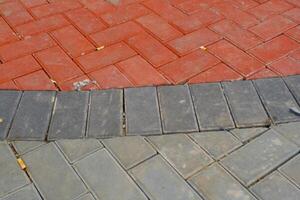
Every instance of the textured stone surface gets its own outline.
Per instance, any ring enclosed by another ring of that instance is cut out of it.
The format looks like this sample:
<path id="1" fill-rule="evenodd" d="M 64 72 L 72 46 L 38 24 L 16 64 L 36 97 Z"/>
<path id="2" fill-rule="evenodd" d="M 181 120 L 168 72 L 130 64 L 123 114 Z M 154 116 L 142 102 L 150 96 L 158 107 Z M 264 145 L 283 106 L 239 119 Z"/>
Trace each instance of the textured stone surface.
<path id="1" fill-rule="evenodd" d="M 190 138 L 183 134 L 176 134 L 172 135 L 158 136 L 153 136 L 148 138 L 151 142 L 157 148 L 160 153 L 184 178 L 187 178 L 195 173 L 209 164 L 213 161 L 207 154 L 207 153 L 197 146 Z"/>
<path id="2" fill-rule="evenodd" d="M 291 141 L 295 143 L 300 146 L 300 132 L 299 134 L 300 126 L 300 122 L 296 122 L 292 123 L 280 124 L 276 126 L 271 127 L 279 133 L 283 135 L 283 136 L 287 138 Z"/>
<path id="3" fill-rule="evenodd" d="M 10 126 L 14 115 L 18 105 L 19 101 L 21 97 L 22 93 L 18 91 L 0 91 L 0 135 L 0 139 L 2 139 L 6 138 Z"/>
<path id="4" fill-rule="evenodd" d="M 48 136 L 48 140 L 61 139 L 68 139 L 81 138 L 85 136 L 86 124 L 89 95 L 89 92 L 58 92 L 57 95 L 50 126 Z"/>
<path id="5" fill-rule="evenodd" d="M 298 151 L 298 147 L 279 134 L 271 130 L 270 130 L 265 133 L 231 154 L 224 158 L 221 162 L 224 166 L 244 184 L 248 186 L 293 156 Z"/>
<path id="6" fill-rule="evenodd" d="M 33 185 L 34 184 L 30 184 L 20 189 L 19 190 L 12 193 L 3 198 L 0 198 L 2 200 L 42 200 L 36 189 Z"/>
<path id="7" fill-rule="evenodd" d="M 99 199 L 112 200 L 118 199 L 129 200 L 138 200 L 147 199 L 144 195 L 122 168 L 113 159 L 106 150 L 100 150 L 89 156 L 81 160 L 75 164 L 75 168 L 82 178 L 87 185 L 92 191 Z"/>
<path id="8" fill-rule="evenodd" d="M 270 79 L 264 79 L 256 80 L 255 83 L 256 86 L 263 102 L 264 102 L 265 107 L 267 110 L 274 123 L 285 122 L 295 121 L 299 121 L 300 120 L 300 116 L 290 111 L 291 107 L 292 108 L 300 109 L 292 95 L 287 87 L 284 83 L 282 79 L 278 78 L 274 78 Z"/>
<path id="9" fill-rule="evenodd" d="M 211 84 L 207 84 L 191 85 L 190 87 L 193 100 L 195 106 L 195 110 L 200 128 L 200 130 L 214 130 L 234 128 L 234 124 L 226 101 L 219 83 L 212 83 Z"/>
<path id="10" fill-rule="evenodd" d="M 266 200 L 283 200 L 281 199 L 290 200 L 295 200 L 299 199 L 300 195 L 300 190 L 287 179 L 282 175 L 276 171 L 275 172 L 265 178 L 257 183 L 252 187 L 251 186 L 251 191 L 252 191 L 257 195 L 259 199 Z"/>
<path id="11" fill-rule="evenodd" d="M 129 136 L 131 137 L 118 138 L 104 139 L 103 142 L 105 146 L 113 155 L 125 169 L 128 169 L 134 166 L 147 159 L 156 154 L 156 152 L 152 147 L 152 146 L 145 141 L 143 137 L 137 136 Z"/>
<path id="12" fill-rule="evenodd" d="M 235 149 L 242 145 L 243 144 L 230 133 L 226 131 L 212 131 L 210 132 L 205 132 L 195 133 L 191 134 L 191 136 L 195 141 L 198 144 L 210 154 L 213 158 L 218 159 L 229 153 Z"/>
<path id="13" fill-rule="evenodd" d="M 243 142 L 245 142 L 254 138 L 255 137 L 268 130 L 268 128 L 258 127 L 260 128 L 250 128 L 236 129 L 232 129 L 230 132 L 234 135 L 240 140 Z"/>
<path id="14" fill-rule="evenodd" d="M 174 169 L 169 166 L 160 156 L 155 156 L 138 166 L 130 170 L 130 174 L 131 174 L 142 189 L 146 194 L 146 195 L 155 199 L 189 200 L 200 200 L 203 199 L 199 197 L 195 191 L 193 191 L 191 187 L 176 173 Z"/>
<path id="15" fill-rule="evenodd" d="M 198 191 L 203 198 L 209 200 L 255 200 L 254 196 L 249 192 L 236 180 L 225 170 L 216 163 L 202 170 L 197 174 L 189 179 L 189 182 L 196 191 Z"/>
<path id="16" fill-rule="evenodd" d="M 231 110 L 234 119 L 237 127 L 246 127 L 258 125 L 264 125 L 268 124 L 268 117 L 262 105 L 258 95 L 255 90 L 255 89 L 250 81 L 239 81 L 235 82 L 228 82 L 222 83 L 224 89 L 225 95 L 228 99 L 229 106 Z"/>
<path id="17" fill-rule="evenodd" d="M 125 89 L 124 93 L 125 97 L 125 101 L 126 123 L 126 127 L 127 135 L 137 135 L 144 134 L 142 135 L 151 134 L 161 134 L 162 132 L 160 116 L 159 109 L 158 105 L 157 92 L 155 87 L 146 87 L 142 88 L 133 88 Z"/>
<path id="18" fill-rule="evenodd" d="M 99 138 L 115 136 L 119 136 L 123 134 L 122 127 L 123 102 L 123 94 L 122 90 L 106 90 L 102 91 L 91 91 L 91 99 L 89 113 L 88 127 L 88 131 L 87 136 L 92 137 Z"/>
<path id="19" fill-rule="evenodd" d="M 48 200 L 67 199 L 73 199 L 87 191 L 84 185 L 78 176 L 72 168 L 67 162 L 64 157 L 60 152 L 58 148 L 52 143 L 48 143 L 50 144 L 43 145 L 37 149 L 26 154 L 22 157 L 26 163 L 28 172 L 33 180 L 43 198 Z"/>
<path id="20" fill-rule="evenodd" d="M 26 140 L 44 140 L 48 127 L 50 119 L 52 109 L 54 101 L 55 93 L 46 91 L 40 92 L 34 92 L 28 91 L 23 93 L 18 110 L 13 121 L 11 129 L 8 136 L 9 139 Z"/>
<path id="21" fill-rule="evenodd" d="M 279 170 L 284 174 L 293 182 L 299 187 L 300 185 L 300 175 L 299 171 L 300 167 L 300 154 L 298 154 L 298 155 L 282 166 Z"/>
<path id="22" fill-rule="evenodd" d="M 186 84 L 181 86 L 168 86 L 158 87 L 158 94 L 161 112 L 163 131 L 164 133 L 181 132 L 190 132 L 197 131 L 198 127 L 193 106 L 188 86 Z"/>

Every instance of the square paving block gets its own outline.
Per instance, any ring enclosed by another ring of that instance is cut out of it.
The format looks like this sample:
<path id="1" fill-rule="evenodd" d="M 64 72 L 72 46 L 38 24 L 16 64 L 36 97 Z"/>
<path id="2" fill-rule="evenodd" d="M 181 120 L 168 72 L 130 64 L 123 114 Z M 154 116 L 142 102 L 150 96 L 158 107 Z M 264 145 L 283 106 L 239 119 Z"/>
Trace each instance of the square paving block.
<path id="1" fill-rule="evenodd" d="M 224 166 L 234 175 L 245 185 L 248 186 L 250 185 L 289 159 L 298 152 L 298 147 L 294 144 L 279 134 L 273 131 L 274 130 L 270 130 L 258 137 L 239 149 L 235 151 L 223 159 L 220 163 Z"/>
<path id="2" fill-rule="evenodd" d="M 50 119 L 55 98 L 55 92 L 45 91 L 25 91 L 22 97 L 11 127 L 8 137 L 9 140 L 44 140 L 46 135 L 49 124 Z"/>
<path id="3" fill-rule="evenodd" d="M 42 199 L 38 193 L 36 189 L 33 185 L 34 184 L 30 184 L 8 195 L 2 199 L 1 197 L 1 200 L 42 200 Z"/>
<path id="4" fill-rule="evenodd" d="M 293 122 L 295 123 L 290 123 L 280 124 L 276 126 L 273 126 L 272 128 L 279 133 L 291 141 L 295 143 L 299 146 L 300 146 L 300 122 Z"/>
<path id="5" fill-rule="evenodd" d="M 298 187 L 300 187 L 300 175 L 299 171 L 300 167 L 300 154 L 298 154 L 298 155 L 285 164 L 281 167 L 279 168 L 280 172 L 281 172 L 287 176 L 290 180 L 296 184 L 297 184 Z"/>
<path id="6" fill-rule="evenodd" d="M 174 134 L 172 135 L 157 136 L 147 137 L 150 141 L 158 150 L 161 155 L 181 174 L 185 179 L 192 175 L 206 166 L 213 162 L 213 159 L 208 156 L 208 154 L 197 145 L 187 136 L 183 134 Z"/>
<path id="7" fill-rule="evenodd" d="M 198 127 L 196 118 L 189 89 L 187 85 L 181 85 L 179 86 L 164 86 L 158 87 L 158 94 L 160 106 L 162 122 L 163 130 L 164 133 L 185 132 L 193 132 L 198 131 Z"/>
<path id="8" fill-rule="evenodd" d="M 230 130 L 231 133 L 237 137 L 240 141 L 245 142 L 249 141 L 250 140 L 259 135 L 268 130 L 268 128 L 260 127 L 256 128 L 250 128 L 234 129 Z"/>

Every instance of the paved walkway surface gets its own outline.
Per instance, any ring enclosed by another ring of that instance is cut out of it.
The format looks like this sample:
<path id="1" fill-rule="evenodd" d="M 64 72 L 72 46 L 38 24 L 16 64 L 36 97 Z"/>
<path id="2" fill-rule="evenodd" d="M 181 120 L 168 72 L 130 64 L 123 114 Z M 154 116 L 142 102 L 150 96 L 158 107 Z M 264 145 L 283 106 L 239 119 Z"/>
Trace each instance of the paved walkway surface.
<path id="1" fill-rule="evenodd" d="M 230 131 L 221 131 L 184 134 L 179 134 L 142 137 L 138 136 L 128 136 L 99 140 L 95 139 L 77 140 L 58 140 L 50 143 L 31 141 L 0 142 L 0 200 L 7 200 L 148 200 L 284 200 L 299 200 L 300 194 L 300 136 L 299 132 L 300 122 L 283 124 L 270 128 L 234 129 Z M 22 168 L 17 164 L 23 162 Z"/>
<path id="2" fill-rule="evenodd" d="M 77 81 L 90 80 L 95 81 L 84 89 L 98 89 L 152 85 L 160 85 L 184 83 L 194 83 L 229 80 L 252 79 L 264 77 L 300 74 L 300 52 L 299 48 L 300 36 L 300 0 L 140 0 L 65 0 L 61 1 L 51 0 L 0 0 L 0 88 L 5 89 L 38 90 L 73 90 Z"/>

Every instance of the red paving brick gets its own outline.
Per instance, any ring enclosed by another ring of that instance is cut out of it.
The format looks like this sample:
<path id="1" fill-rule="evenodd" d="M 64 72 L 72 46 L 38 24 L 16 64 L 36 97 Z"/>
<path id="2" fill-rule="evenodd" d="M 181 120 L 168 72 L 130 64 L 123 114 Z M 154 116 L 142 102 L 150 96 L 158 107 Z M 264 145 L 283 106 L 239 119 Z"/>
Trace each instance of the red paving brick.
<path id="1" fill-rule="evenodd" d="M 300 0 L 120 0 L 115 5 L 105 0 L 6 0 L 0 2 L 0 89 L 45 90 L 74 90 L 74 83 L 85 80 L 93 81 L 82 90 L 115 88 L 186 83 L 197 83 L 259 78 L 300 74 Z"/>

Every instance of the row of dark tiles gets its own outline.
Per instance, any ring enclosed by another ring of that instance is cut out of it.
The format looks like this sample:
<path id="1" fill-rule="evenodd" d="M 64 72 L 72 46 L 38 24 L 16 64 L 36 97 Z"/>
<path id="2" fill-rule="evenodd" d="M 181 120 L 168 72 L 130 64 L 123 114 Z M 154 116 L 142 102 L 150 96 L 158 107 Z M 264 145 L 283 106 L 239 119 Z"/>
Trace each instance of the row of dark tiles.
<path id="1" fill-rule="evenodd" d="M 17 140 L 48 140 L 82 138 L 86 137 L 99 138 L 128 135 L 148 135 L 217 130 L 225 130 L 236 128 L 254 127 L 287 122 L 300 121 L 299 109 L 300 99 L 300 76 L 290 76 L 283 79 L 279 78 L 263 79 L 252 81 L 241 81 L 203 84 L 170 86 L 151 87 L 119 89 L 84 92 L 20 91 L 0 91 L 0 139 Z"/>

